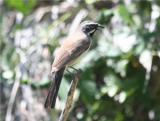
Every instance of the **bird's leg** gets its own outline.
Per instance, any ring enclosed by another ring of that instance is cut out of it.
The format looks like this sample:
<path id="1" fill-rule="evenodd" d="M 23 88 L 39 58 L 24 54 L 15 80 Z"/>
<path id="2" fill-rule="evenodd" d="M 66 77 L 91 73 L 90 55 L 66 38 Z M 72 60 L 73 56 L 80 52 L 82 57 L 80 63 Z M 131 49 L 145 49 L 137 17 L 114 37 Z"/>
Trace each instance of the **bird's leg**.
<path id="1" fill-rule="evenodd" d="M 66 71 L 70 74 L 72 79 L 74 79 L 74 75 L 76 75 L 68 69 L 70 69 L 74 70 L 75 73 L 78 74 L 82 72 L 82 70 L 81 69 L 77 69 L 71 66 L 69 66 Z"/>
<path id="2" fill-rule="evenodd" d="M 70 72 L 68 67 L 66 71 L 71 75 L 73 74 L 71 71 Z"/>
<path id="3" fill-rule="evenodd" d="M 71 66 L 68 67 L 72 69 L 75 71 L 77 72 L 75 73 L 79 73 L 83 71 L 81 69 L 77 69 Z"/>
<path id="4" fill-rule="evenodd" d="M 72 79 L 74 78 L 73 74 L 69 69 L 68 67 L 66 71 L 70 74 Z"/>

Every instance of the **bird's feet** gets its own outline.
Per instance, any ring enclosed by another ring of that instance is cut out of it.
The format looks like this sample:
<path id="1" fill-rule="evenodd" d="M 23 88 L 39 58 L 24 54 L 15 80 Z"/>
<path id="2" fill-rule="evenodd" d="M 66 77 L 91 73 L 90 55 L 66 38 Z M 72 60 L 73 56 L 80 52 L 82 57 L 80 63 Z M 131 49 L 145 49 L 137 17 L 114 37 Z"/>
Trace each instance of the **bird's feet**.
<path id="1" fill-rule="evenodd" d="M 77 72 L 75 73 L 81 73 L 83 71 L 81 69 L 77 69 L 71 66 L 69 68 L 73 69 L 73 70 Z"/>
<path id="2" fill-rule="evenodd" d="M 81 69 L 77 69 L 71 66 L 70 65 L 67 69 L 67 72 L 71 74 L 71 75 L 73 79 L 75 75 L 79 75 L 83 72 L 82 71 Z M 73 71 L 72 73 L 69 69 L 72 69 Z"/>

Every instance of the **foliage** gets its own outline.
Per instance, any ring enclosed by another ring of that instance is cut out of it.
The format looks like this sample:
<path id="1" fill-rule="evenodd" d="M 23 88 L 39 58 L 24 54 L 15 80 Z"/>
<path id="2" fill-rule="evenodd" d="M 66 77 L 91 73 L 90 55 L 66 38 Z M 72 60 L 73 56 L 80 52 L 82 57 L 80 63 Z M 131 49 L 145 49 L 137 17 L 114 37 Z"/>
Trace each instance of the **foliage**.
<path id="1" fill-rule="evenodd" d="M 52 62 L 54 58 L 54 53 L 62 40 L 81 20 L 91 20 L 96 21 L 105 26 L 104 30 L 97 33 L 93 38 L 93 42 L 91 48 L 75 66 L 83 70 L 77 89 L 75 96 L 75 103 L 68 119 L 72 121 L 116 121 L 148 121 L 152 120 L 156 121 L 160 120 L 160 33 L 160 1 L 151 1 L 147 0 L 137 1 L 117 0 L 116 2 L 112 1 L 87 0 L 83 1 L 78 1 L 74 0 L 70 1 L 48 0 L 44 1 L 32 0 L 5 0 L 0 3 L 0 49 L 0 60 L 1 64 L 0 71 L 1 101 L 0 105 L 1 110 L 2 120 L 5 119 L 12 87 L 16 80 L 20 80 L 20 86 L 16 97 L 12 114 L 13 120 L 57 120 L 60 111 L 65 102 L 68 88 L 71 78 L 70 73 L 66 72 L 63 81 L 61 85 L 59 94 L 60 100 L 57 101 L 57 110 L 48 113 L 43 107 L 44 101 L 50 84 L 49 75 Z M 82 14 L 86 17 L 81 17 Z"/>

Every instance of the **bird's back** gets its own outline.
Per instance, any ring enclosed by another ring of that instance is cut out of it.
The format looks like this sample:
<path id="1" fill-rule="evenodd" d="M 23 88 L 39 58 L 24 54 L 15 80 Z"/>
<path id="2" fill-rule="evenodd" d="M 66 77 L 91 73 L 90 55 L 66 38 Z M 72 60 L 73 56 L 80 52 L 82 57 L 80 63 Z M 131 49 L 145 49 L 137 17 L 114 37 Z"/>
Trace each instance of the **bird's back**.
<path id="1" fill-rule="evenodd" d="M 89 39 L 83 32 L 79 31 L 75 33 L 73 37 L 73 34 L 72 36 L 68 36 L 61 45 L 61 46 L 58 50 L 54 60 L 53 67 L 58 69 L 64 66 L 70 65 L 73 62 L 83 53 L 89 48 L 90 44 L 91 43 Z"/>

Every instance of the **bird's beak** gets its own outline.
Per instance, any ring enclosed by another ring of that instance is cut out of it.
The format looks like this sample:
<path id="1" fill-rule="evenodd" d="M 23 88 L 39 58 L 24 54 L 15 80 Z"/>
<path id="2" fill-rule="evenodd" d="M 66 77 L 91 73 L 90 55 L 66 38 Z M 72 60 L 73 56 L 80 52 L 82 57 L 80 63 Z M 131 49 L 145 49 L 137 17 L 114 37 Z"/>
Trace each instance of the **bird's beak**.
<path id="1" fill-rule="evenodd" d="M 101 31 L 104 27 L 105 26 L 103 26 L 99 24 L 98 23 L 97 30 Z"/>
<path id="2" fill-rule="evenodd" d="M 98 28 L 103 28 L 105 27 L 101 25 L 99 24 L 98 24 Z"/>

